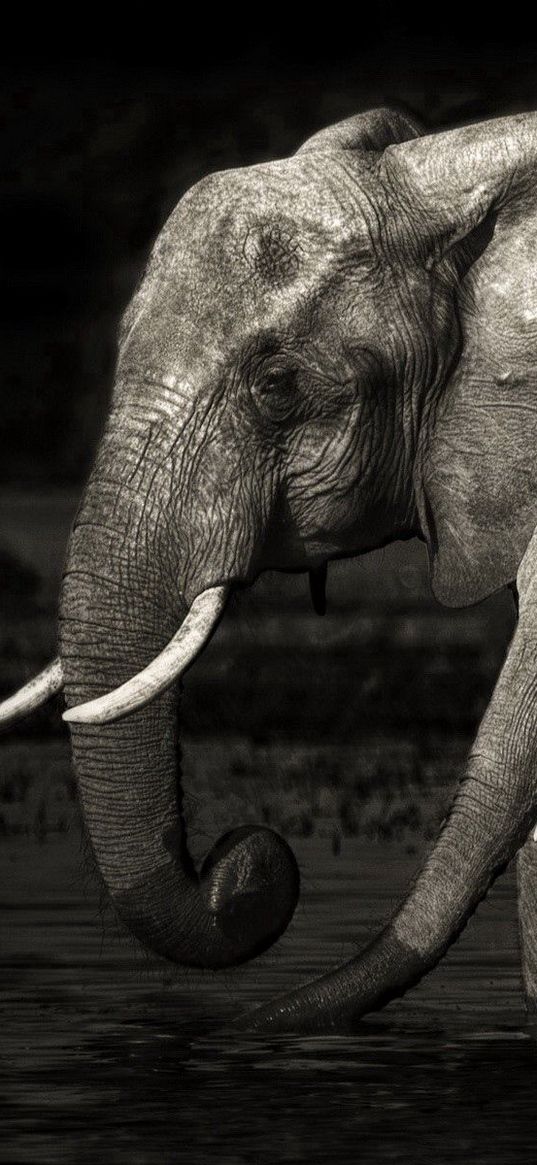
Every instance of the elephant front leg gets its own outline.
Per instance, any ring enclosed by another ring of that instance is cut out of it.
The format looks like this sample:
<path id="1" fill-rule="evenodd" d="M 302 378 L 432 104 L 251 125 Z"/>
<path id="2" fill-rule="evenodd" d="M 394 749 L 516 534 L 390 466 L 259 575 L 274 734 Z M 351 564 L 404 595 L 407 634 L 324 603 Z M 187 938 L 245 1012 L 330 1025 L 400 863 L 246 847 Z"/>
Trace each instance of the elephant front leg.
<path id="1" fill-rule="evenodd" d="M 523 979 L 529 1013 L 537 1014 L 537 840 L 535 840 L 535 830 L 532 831 L 518 855 L 517 862 L 519 929 Z"/>
<path id="2" fill-rule="evenodd" d="M 537 1014 L 537 826 L 530 833 L 524 845 L 517 855 L 517 870 L 519 937 L 523 980 L 528 1012 Z M 513 583 L 511 587 L 517 618 L 519 613 L 519 598 L 517 585 Z"/>

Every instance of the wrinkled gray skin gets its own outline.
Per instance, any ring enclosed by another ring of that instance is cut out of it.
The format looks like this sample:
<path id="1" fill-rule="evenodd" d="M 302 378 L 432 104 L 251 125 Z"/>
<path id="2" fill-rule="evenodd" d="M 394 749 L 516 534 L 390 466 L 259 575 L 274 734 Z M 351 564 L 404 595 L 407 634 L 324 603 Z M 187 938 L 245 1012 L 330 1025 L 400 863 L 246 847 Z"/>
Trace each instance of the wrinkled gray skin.
<path id="1" fill-rule="evenodd" d="M 195 597 L 216 583 L 245 584 L 266 568 L 309 570 L 339 556 L 357 554 L 401 536 L 419 535 L 427 541 L 434 594 L 445 604 L 470 605 L 518 578 L 520 613 L 517 629 L 448 820 L 401 908 L 379 937 L 351 962 L 239 1021 L 252 1028 L 319 1030 L 347 1026 L 408 988 L 440 960 L 495 877 L 524 842 L 536 819 L 537 686 L 537 463 L 537 223 L 533 191 L 537 166 L 537 115 L 528 114 L 426 137 L 403 115 L 380 109 L 319 133 L 290 159 L 209 176 L 186 194 L 161 231 L 143 281 L 124 319 L 111 413 L 71 538 L 61 604 L 61 652 L 68 706 L 112 690 L 147 664 L 171 637 Z M 269 831 L 246 829 L 223 841 L 198 876 L 186 849 L 177 780 L 176 693 L 170 690 L 141 711 L 107 726 L 73 725 L 71 737 L 85 815 L 99 865 L 119 915 L 146 946 L 183 965 L 218 968 L 248 959 L 278 937 L 292 913 L 299 886 L 291 851 Z M 528 841 L 519 865 L 527 995 L 537 997 L 537 919 L 535 843 Z"/>

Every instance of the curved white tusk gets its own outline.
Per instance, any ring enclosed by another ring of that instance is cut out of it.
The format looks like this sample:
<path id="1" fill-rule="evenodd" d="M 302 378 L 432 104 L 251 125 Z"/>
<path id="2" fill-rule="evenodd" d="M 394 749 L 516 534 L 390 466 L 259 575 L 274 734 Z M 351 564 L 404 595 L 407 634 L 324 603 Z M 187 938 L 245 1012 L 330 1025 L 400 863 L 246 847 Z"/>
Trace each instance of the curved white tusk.
<path id="1" fill-rule="evenodd" d="M 119 719 L 144 706 L 170 686 L 188 667 L 208 640 L 224 608 L 228 592 L 228 586 L 217 586 L 203 592 L 195 598 L 179 630 L 155 659 L 144 669 L 115 690 L 91 701 L 72 708 L 64 713 L 63 720 L 74 723 L 106 723 Z"/>
<path id="2" fill-rule="evenodd" d="M 5 727 L 36 709 L 63 689 L 63 678 L 61 662 L 59 658 L 55 658 L 45 669 L 10 697 L 0 704 L 0 727 Z"/>

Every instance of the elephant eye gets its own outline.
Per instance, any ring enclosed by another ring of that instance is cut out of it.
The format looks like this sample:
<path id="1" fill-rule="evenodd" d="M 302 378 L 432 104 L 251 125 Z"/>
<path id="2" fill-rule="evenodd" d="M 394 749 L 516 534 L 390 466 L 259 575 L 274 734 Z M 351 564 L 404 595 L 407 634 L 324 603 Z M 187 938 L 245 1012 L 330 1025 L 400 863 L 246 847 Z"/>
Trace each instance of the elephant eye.
<path id="1" fill-rule="evenodd" d="M 273 370 L 268 376 L 265 382 L 265 387 L 266 391 L 276 394 L 290 394 L 295 390 L 297 381 L 297 374 L 296 369 L 284 368 L 277 370 Z"/>
<path id="2" fill-rule="evenodd" d="M 297 402 L 297 393 L 298 373 L 296 368 L 288 367 L 282 365 L 258 370 L 252 386 L 252 394 L 259 411 L 264 415 L 276 421 L 284 421 L 293 411 Z"/>

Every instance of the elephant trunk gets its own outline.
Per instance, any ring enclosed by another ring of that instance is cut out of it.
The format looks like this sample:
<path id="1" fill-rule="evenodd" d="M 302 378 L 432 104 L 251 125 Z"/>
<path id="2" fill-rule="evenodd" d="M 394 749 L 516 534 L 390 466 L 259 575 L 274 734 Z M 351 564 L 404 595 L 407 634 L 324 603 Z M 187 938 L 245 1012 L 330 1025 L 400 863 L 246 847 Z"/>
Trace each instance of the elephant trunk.
<path id="1" fill-rule="evenodd" d="M 293 913 L 298 896 L 298 872 L 294 858 L 286 843 L 269 829 L 242 826 L 217 842 L 198 876 L 187 848 L 178 771 L 177 692 L 171 688 L 118 724 L 71 724 L 74 761 L 85 819 L 98 865 L 119 916 L 144 944 L 157 953 L 183 965 L 216 968 L 237 964 L 259 953 L 279 937 Z M 144 492 L 130 488 L 127 480 L 105 479 L 97 466 L 73 531 L 62 593 L 60 650 L 67 705 L 73 706 L 110 692 L 147 666 L 168 642 L 187 612 L 165 541 L 162 517 L 147 513 Z"/>
<path id="2" fill-rule="evenodd" d="M 519 573 L 521 600 L 519 623 L 491 701 L 470 755 L 468 768 L 438 840 L 393 920 L 366 949 L 341 967 L 238 1020 L 236 1026 L 273 1031 L 294 1030 L 320 1031 L 329 1028 L 352 1027 L 362 1015 L 378 1009 L 405 992 L 431 970 L 458 936 L 489 887 L 524 842 L 537 816 L 537 637 L 534 630 L 537 605 L 537 534 L 526 554 Z"/>

